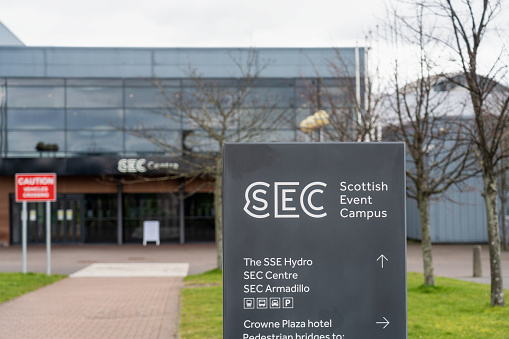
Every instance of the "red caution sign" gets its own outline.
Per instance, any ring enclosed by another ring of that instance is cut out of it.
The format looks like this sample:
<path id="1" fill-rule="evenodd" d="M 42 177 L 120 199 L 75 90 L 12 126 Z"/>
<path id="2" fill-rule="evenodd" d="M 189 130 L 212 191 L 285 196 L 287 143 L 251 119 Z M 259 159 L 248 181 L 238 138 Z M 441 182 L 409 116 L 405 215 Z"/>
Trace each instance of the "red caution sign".
<path id="1" fill-rule="evenodd" d="M 15 174 L 15 182 L 16 202 L 21 202 L 25 201 L 30 202 L 35 202 L 56 201 L 56 173 L 45 173 L 41 174 Z"/>

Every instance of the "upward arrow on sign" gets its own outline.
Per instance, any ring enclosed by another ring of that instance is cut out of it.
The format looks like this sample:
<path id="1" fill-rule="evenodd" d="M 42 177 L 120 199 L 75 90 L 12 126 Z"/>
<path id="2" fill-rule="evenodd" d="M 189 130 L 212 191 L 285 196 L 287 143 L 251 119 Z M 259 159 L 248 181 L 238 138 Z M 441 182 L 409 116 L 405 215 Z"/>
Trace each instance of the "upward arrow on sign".
<path id="1" fill-rule="evenodd" d="M 387 256 L 386 258 L 383 254 L 379 256 L 377 260 L 377 261 L 381 260 L 381 267 L 384 268 L 384 260 L 388 261 Z"/>

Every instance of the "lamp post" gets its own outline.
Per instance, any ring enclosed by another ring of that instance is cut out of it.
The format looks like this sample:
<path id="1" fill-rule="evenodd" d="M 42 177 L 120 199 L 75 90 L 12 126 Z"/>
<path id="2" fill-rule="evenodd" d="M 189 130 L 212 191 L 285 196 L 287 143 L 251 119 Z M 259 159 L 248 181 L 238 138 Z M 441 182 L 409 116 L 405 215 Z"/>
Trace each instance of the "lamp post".
<path id="1" fill-rule="evenodd" d="M 323 141 L 323 135 L 321 127 L 326 126 L 329 122 L 329 115 L 325 110 L 320 110 L 311 115 L 307 117 L 301 121 L 299 126 L 302 132 L 311 134 L 311 138 L 313 141 L 312 132 L 317 130 L 318 134 L 318 138 L 317 138 L 319 142 Z"/>

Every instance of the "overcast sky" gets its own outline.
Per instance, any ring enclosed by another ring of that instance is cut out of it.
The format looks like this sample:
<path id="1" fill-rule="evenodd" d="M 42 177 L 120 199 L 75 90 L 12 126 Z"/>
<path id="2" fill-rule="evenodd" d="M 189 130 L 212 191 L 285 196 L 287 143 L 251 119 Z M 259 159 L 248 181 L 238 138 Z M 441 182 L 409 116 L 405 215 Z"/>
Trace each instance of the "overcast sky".
<path id="1" fill-rule="evenodd" d="M 384 0 L 144 0 L 0 0 L 0 20 L 27 46 L 167 47 L 336 47 L 365 45 L 365 35 L 384 15 Z"/>

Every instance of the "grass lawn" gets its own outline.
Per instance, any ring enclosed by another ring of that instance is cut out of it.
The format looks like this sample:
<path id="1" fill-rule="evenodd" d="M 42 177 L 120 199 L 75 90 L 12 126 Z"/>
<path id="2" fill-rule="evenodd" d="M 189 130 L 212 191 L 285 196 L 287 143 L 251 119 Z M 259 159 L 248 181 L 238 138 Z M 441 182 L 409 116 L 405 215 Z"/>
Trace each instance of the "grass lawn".
<path id="1" fill-rule="evenodd" d="M 47 276 L 46 274 L 34 273 L 4 273 L 0 272 L 0 303 L 4 302 L 47 285 L 53 283 L 66 277 L 65 275 L 53 275 Z"/>
<path id="2" fill-rule="evenodd" d="M 185 287 L 182 292 L 181 319 L 179 327 L 179 337 L 182 339 L 199 339 L 222 338 L 222 317 L 223 313 L 222 304 L 223 299 L 222 292 L 222 272 L 218 270 L 213 270 L 200 275 L 189 276 L 184 279 Z"/>
<path id="3" fill-rule="evenodd" d="M 427 287 L 422 285 L 423 279 L 422 274 L 409 273 L 407 282 L 408 288 L 408 326 L 409 338 L 464 338 L 509 339 L 509 306 L 491 308 L 490 303 L 490 286 L 452 279 L 442 278 L 436 278 L 437 287 Z M 505 289 L 506 303 L 509 291 Z"/>
<path id="4" fill-rule="evenodd" d="M 423 278 L 422 274 L 408 273 L 408 330 L 410 339 L 419 338 L 448 338 L 509 339 L 509 305 L 503 308 L 499 307 L 490 308 L 490 286 L 443 278 L 437 278 L 437 287 L 428 287 L 422 286 Z M 200 275 L 190 276 L 185 279 L 185 287 L 182 293 L 181 318 L 179 333 L 182 339 L 222 338 L 222 276 L 220 271 L 215 270 Z M 509 295 L 509 291 L 505 290 L 506 296 Z"/>

